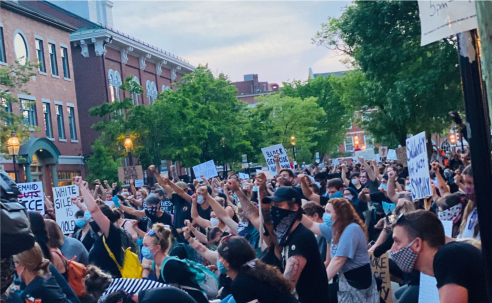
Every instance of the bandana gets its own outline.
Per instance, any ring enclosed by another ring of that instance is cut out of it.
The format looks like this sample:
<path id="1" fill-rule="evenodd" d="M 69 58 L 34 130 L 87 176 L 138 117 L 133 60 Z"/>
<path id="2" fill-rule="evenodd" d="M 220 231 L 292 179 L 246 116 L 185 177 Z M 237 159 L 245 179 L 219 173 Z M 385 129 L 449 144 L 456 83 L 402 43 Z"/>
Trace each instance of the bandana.
<path id="1" fill-rule="evenodd" d="M 274 231 L 277 237 L 278 243 L 281 246 L 285 246 L 288 234 L 291 228 L 294 224 L 298 216 L 298 212 L 284 209 L 272 206 L 271 210 L 272 220 Z"/>
<path id="2" fill-rule="evenodd" d="M 456 223 L 461 218 L 461 214 L 463 206 L 460 203 L 446 210 L 440 211 L 439 210 L 438 215 L 440 220 L 449 221 L 453 221 L 453 223 Z"/>

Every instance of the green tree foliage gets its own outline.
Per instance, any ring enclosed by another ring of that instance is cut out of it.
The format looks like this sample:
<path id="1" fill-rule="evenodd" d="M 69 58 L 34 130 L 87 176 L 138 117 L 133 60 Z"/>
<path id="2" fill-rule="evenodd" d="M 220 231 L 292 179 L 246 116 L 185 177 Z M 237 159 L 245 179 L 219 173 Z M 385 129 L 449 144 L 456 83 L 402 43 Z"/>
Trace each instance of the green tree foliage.
<path id="1" fill-rule="evenodd" d="M 0 110 L 0 155 L 6 158 L 10 158 L 10 157 L 6 143 L 13 130 L 15 132 L 21 145 L 27 140 L 28 140 L 33 128 L 35 132 L 40 130 L 35 126 L 26 124 L 24 121 L 24 115 L 15 113 L 19 106 L 19 99 L 15 96 L 19 93 L 30 95 L 30 94 L 26 89 L 22 88 L 30 81 L 31 77 L 37 75 L 33 71 L 34 68 L 39 67 L 35 64 L 27 61 L 24 65 L 17 62 L 13 65 L 2 67 L 0 67 L 0 99 L 2 103 L 2 110 Z M 32 106 L 35 102 L 30 102 L 27 106 Z M 8 109 L 13 109 L 10 113 Z"/>
<path id="2" fill-rule="evenodd" d="M 88 170 L 89 168 L 90 173 L 86 180 L 90 183 L 93 183 L 97 179 L 104 180 L 108 180 L 109 184 L 111 184 L 118 181 L 118 165 L 113 158 L 110 153 L 109 149 L 103 145 L 99 139 L 92 144 L 93 153 L 87 162 Z"/>
<path id="3" fill-rule="evenodd" d="M 306 81 L 294 81 L 290 83 L 284 83 L 282 90 L 285 95 L 292 97 L 300 98 L 304 100 L 311 97 L 317 98 L 317 104 L 323 109 L 325 114 L 317 120 L 320 122 L 317 128 L 324 131 L 314 138 L 316 144 L 311 151 L 312 155 L 316 152 L 327 153 L 335 152 L 337 147 L 343 142 L 346 131 L 350 126 L 352 113 L 352 108 L 344 106 L 341 102 L 340 96 L 336 94 L 332 86 L 331 81 L 340 78 L 332 75 L 325 77 L 320 76 Z"/>
<path id="4" fill-rule="evenodd" d="M 424 46 L 420 46 L 420 23 L 417 1 L 354 1 L 338 19 L 329 19 L 313 39 L 315 43 L 336 50 L 345 55 L 359 71 L 351 73 L 341 79 L 331 79 L 336 93 L 347 107 L 360 111 L 367 116 L 359 125 L 374 135 L 378 143 L 393 145 L 399 144 L 404 145 L 408 134 L 415 134 L 425 130 L 428 135 L 440 132 L 449 125 L 448 112 L 452 110 L 460 110 L 463 106 L 455 39 L 446 39 Z"/>

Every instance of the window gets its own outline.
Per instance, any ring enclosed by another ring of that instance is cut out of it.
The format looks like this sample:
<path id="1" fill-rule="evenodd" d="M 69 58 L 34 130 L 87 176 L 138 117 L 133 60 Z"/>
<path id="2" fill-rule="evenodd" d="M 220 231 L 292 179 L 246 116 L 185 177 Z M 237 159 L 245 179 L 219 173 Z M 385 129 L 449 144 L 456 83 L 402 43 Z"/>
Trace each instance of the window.
<path id="1" fill-rule="evenodd" d="M 37 57 L 40 65 L 39 70 L 41 72 L 46 73 L 46 69 L 44 57 L 44 52 L 42 40 L 36 39 L 35 42 L 36 43 Z"/>
<path id="2" fill-rule="evenodd" d="M 354 148 L 353 147 L 353 137 L 351 136 L 347 137 L 346 137 L 344 145 L 345 145 L 345 152 L 353 152 Z"/>
<path id="3" fill-rule="evenodd" d="M 26 125 L 37 126 L 36 111 L 35 102 L 28 100 L 19 99 L 20 102 L 21 112 L 24 117 L 23 124 Z"/>
<path id="4" fill-rule="evenodd" d="M 374 148 L 374 140 L 371 135 L 364 135 L 364 141 L 366 148 Z"/>
<path id="5" fill-rule="evenodd" d="M 63 116 L 63 112 L 62 105 L 56 105 L 57 118 L 58 130 L 59 139 L 63 139 L 64 140 L 66 139 L 65 134 L 64 123 Z"/>
<path id="6" fill-rule="evenodd" d="M 55 44 L 51 44 L 51 42 L 49 45 L 49 49 L 51 65 L 51 69 L 52 75 L 57 76 L 58 76 L 58 72 L 56 54 L 56 48 Z"/>
<path id="7" fill-rule="evenodd" d="M 62 59 L 63 67 L 64 78 L 70 79 L 70 74 L 68 58 L 68 52 L 67 48 L 62 47 L 61 50 L 61 55 Z"/>
<path id="8" fill-rule="evenodd" d="M 26 62 L 28 58 L 28 49 L 26 41 L 23 35 L 19 32 L 15 34 L 14 41 L 14 46 L 15 54 L 16 58 L 19 63 L 19 64 L 24 65 Z"/>
<path id="9" fill-rule="evenodd" d="M 12 112 L 12 106 L 11 101 L 9 101 L 2 99 L 2 104 L 4 107 L 7 114 L 11 114 Z M 11 122 L 9 117 L 6 117 L 6 121 L 5 119 L 6 125 L 11 125 Z"/>
<path id="10" fill-rule="evenodd" d="M 139 99 L 139 97 L 137 93 L 131 93 L 131 97 L 133 101 L 133 105 L 138 105 L 139 103 L 138 97 Z M 134 76 L 133 81 L 140 85 L 140 83 L 138 78 Z"/>
<path id="11" fill-rule="evenodd" d="M 48 103 L 43 103 L 43 108 L 45 127 L 46 137 L 49 138 L 53 138 L 52 129 L 51 117 L 50 104 Z"/>
<path id="12" fill-rule="evenodd" d="M 75 122 L 74 108 L 72 107 L 67 107 L 68 113 L 69 124 L 70 132 L 70 137 L 72 141 L 78 140 L 77 139 Z"/>
<path id="13" fill-rule="evenodd" d="M 4 40 L 3 31 L 3 27 L 0 26 L 0 61 L 6 63 L 5 51 Z"/>
<path id="14" fill-rule="evenodd" d="M 266 92 L 267 91 L 266 84 L 263 84 L 263 91 Z"/>
<path id="15" fill-rule="evenodd" d="M 158 94 L 157 88 L 154 82 L 152 81 L 147 80 L 146 85 L 147 94 L 148 100 L 149 105 L 155 102 L 156 99 Z"/>

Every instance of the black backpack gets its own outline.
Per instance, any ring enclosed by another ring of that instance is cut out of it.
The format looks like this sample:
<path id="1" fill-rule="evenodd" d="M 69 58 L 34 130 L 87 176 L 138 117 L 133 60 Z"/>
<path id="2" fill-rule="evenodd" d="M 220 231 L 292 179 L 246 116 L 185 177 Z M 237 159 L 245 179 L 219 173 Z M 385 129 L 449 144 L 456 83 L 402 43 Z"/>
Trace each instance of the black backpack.
<path id="1" fill-rule="evenodd" d="M 34 246 L 35 240 L 30 228 L 30 224 L 26 209 L 21 204 L 14 202 L 5 203 L 1 202 L 1 258 L 3 259 L 8 257 L 30 249 Z"/>

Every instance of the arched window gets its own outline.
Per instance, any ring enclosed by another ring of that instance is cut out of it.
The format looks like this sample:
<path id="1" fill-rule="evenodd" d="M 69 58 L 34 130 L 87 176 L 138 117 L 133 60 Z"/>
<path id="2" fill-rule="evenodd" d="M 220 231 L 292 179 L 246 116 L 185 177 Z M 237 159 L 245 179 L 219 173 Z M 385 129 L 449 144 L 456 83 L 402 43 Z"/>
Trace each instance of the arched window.
<path id="1" fill-rule="evenodd" d="M 116 93 L 116 98 L 119 102 L 120 100 L 120 87 L 122 84 L 121 76 L 120 75 L 118 71 L 114 71 L 113 86 Z"/>
<path id="2" fill-rule="evenodd" d="M 114 73 L 115 72 L 111 69 L 109 69 L 108 72 L 108 80 L 110 95 L 110 101 L 113 102 L 115 101 L 115 97 L 114 84 L 113 86 L 115 76 Z"/>
<path id="3" fill-rule="evenodd" d="M 133 93 L 132 92 L 131 97 L 133 101 L 133 105 L 137 105 L 139 104 L 138 95 L 137 93 Z M 133 81 L 140 85 L 139 79 L 135 76 L 133 77 Z"/>
<path id="4" fill-rule="evenodd" d="M 155 84 L 153 81 L 147 80 L 146 84 L 146 88 L 149 105 L 155 102 L 158 92 Z"/>
<path id="5" fill-rule="evenodd" d="M 161 92 L 165 92 L 163 91 L 170 89 L 170 87 L 165 85 L 162 85 Z"/>

